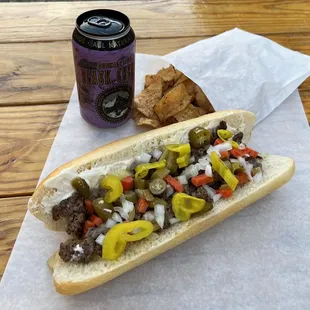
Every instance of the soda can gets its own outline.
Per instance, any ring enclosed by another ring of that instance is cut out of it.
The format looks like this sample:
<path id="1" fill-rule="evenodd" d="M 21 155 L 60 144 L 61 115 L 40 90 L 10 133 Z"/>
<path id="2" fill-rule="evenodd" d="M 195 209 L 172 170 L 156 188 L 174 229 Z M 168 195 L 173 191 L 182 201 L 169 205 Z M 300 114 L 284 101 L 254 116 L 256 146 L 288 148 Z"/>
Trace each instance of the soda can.
<path id="1" fill-rule="evenodd" d="M 130 118 L 134 94 L 135 76 L 135 55 L 136 45 L 134 32 L 130 25 L 130 21 L 128 17 L 122 13 L 114 10 L 100 9 L 88 11 L 82 14 L 76 19 L 76 27 L 72 36 L 72 44 L 78 94 L 81 115 L 85 121 L 97 127 L 104 128 L 108 128 L 120 126 Z"/>

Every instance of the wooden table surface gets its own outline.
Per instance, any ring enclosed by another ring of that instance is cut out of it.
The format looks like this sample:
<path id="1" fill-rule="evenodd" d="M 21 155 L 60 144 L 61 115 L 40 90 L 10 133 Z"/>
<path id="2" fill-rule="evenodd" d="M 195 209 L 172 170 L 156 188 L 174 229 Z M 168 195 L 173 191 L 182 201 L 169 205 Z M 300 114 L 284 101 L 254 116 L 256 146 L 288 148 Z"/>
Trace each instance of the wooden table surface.
<path id="1" fill-rule="evenodd" d="M 310 11 L 309 0 L 274 1 L 246 0 L 227 0 L 223 1 L 213 0 L 156 0 L 152 1 L 136 0 L 137 1 L 94 2 L 14 3 L 0 4 L 1 19 L 0 36 L 0 221 L 0 278 L 3 273 L 25 214 L 27 201 L 33 192 L 66 108 L 74 83 L 74 73 L 70 39 L 76 17 L 81 13 L 92 8 L 107 7 L 122 11 L 129 16 L 137 37 L 137 52 L 162 55 L 185 46 L 198 40 L 212 36 L 236 27 L 265 36 L 291 49 L 310 55 Z M 310 121 L 310 80 L 308 79 L 299 88 L 307 117 Z"/>

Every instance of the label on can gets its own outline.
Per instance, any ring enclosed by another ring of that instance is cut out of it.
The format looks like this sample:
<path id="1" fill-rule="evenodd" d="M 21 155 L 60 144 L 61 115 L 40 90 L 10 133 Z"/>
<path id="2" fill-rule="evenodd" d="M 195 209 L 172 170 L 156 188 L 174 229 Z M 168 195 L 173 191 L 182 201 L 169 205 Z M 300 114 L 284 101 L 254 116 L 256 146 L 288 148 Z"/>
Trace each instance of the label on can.
<path id="1" fill-rule="evenodd" d="M 108 50 L 101 50 L 91 49 L 82 46 L 72 39 L 73 51 L 81 114 L 86 121 L 98 127 L 115 127 L 127 121 L 130 116 L 131 107 L 133 99 L 134 93 L 135 61 L 135 41 L 123 48 Z M 113 40 L 108 43 L 113 44 Z"/>

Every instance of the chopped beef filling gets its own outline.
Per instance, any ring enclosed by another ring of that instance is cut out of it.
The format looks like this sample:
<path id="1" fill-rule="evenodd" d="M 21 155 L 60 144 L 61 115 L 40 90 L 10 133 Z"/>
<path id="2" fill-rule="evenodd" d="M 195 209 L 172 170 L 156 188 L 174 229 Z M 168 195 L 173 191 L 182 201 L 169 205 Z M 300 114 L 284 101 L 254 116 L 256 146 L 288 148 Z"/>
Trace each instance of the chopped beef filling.
<path id="1" fill-rule="evenodd" d="M 170 222 L 169 220 L 174 217 L 175 217 L 174 213 L 172 209 L 172 205 L 171 198 L 168 200 L 167 201 L 167 206 L 165 208 L 165 215 L 164 224 L 163 228 L 165 229 L 171 226 Z"/>
<path id="2" fill-rule="evenodd" d="M 207 155 L 207 152 L 210 146 L 211 145 L 206 145 L 208 146 L 205 146 L 201 148 L 196 149 L 192 149 L 192 157 L 193 155 L 195 159 L 195 163 L 197 163 L 199 159 Z"/>
<path id="3" fill-rule="evenodd" d="M 245 159 L 245 160 L 253 165 L 253 168 L 262 168 L 262 165 L 256 158 L 248 157 L 246 158 Z"/>
<path id="4" fill-rule="evenodd" d="M 205 189 L 201 186 L 202 187 L 198 187 L 197 190 L 191 195 L 197 198 L 203 199 L 207 201 L 208 202 L 212 202 L 212 200 L 208 195 Z"/>
<path id="5" fill-rule="evenodd" d="M 219 138 L 217 134 L 217 130 L 221 130 L 221 129 L 225 130 L 227 129 L 227 125 L 226 121 L 220 121 L 219 125 L 213 129 L 209 131 L 211 132 L 210 144 L 213 145 L 216 139 Z"/>
<path id="6" fill-rule="evenodd" d="M 189 195 L 194 197 L 203 199 L 207 201 L 207 202 L 211 202 L 212 201 L 203 187 L 197 187 L 192 184 L 187 184 L 183 186 L 184 188 L 184 192 Z"/>
<path id="7" fill-rule="evenodd" d="M 56 221 L 63 217 L 67 219 L 67 223 L 66 232 L 70 235 L 72 235 L 78 238 L 82 236 L 84 224 L 87 218 L 87 212 L 84 206 L 84 202 L 83 198 L 79 193 L 75 192 L 72 196 L 62 201 L 57 205 L 53 207 L 52 212 L 52 218 Z"/>
<path id="8" fill-rule="evenodd" d="M 239 145 L 242 141 L 243 137 L 243 133 L 241 132 L 237 133 L 237 134 L 233 136 L 232 140 L 238 143 Z"/>
<path id="9" fill-rule="evenodd" d="M 98 246 L 101 248 L 100 244 L 96 246 L 94 239 L 90 237 L 86 237 L 86 238 L 82 240 L 74 239 L 70 239 L 65 242 L 60 244 L 59 256 L 66 262 L 69 262 L 88 263 L 92 260 L 94 252 L 96 254 L 101 252 L 101 249 L 98 248 Z"/>

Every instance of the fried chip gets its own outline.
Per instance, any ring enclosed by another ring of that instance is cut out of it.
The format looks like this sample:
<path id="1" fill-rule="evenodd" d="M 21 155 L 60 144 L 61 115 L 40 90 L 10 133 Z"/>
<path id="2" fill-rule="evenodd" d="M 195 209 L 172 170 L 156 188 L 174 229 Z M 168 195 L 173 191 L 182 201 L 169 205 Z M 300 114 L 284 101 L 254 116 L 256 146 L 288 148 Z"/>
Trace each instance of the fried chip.
<path id="1" fill-rule="evenodd" d="M 157 117 L 153 109 L 156 103 L 158 103 L 162 98 L 163 94 L 161 81 L 157 81 L 156 83 L 152 83 L 149 87 L 143 90 L 139 95 L 135 97 L 134 102 L 134 107 L 143 114 L 147 117 L 150 118 L 156 119 Z"/>
<path id="2" fill-rule="evenodd" d="M 176 86 L 188 80 L 189 80 L 189 78 L 183 74 L 176 80 L 176 81 L 174 85 L 175 86 Z"/>
<path id="3" fill-rule="evenodd" d="M 152 84 L 157 83 L 161 82 L 163 85 L 164 81 L 159 75 L 146 75 L 145 78 L 145 88 L 147 88 Z"/>
<path id="4" fill-rule="evenodd" d="M 194 85 L 196 86 L 196 92 L 195 101 L 197 105 L 205 111 L 205 113 L 211 113 L 215 112 L 215 111 L 212 105 L 202 90 L 198 85 Z"/>
<path id="5" fill-rule="evenodd" d="M 159 70 L 157 74 L 145 76 L 145 88 L 139 95 L 135 97 L 133 108 L 133 118 L 138 126 L 149 126 L 156 128 L 198 117 L 204 114 L 214 112 L 212 105 L 200 87 L 180 71 L 171 66 Z"/>
<path id="6" fill-rule="evenodd" d="M 157 115 L 162 122 L 166 120 L 170 117 L 185 109 L 187 105 L 191 102 L 192 98 L 192 96 L 188 94 L 188 92 L 186 88 L 183 84 L 179 84 L 179 85 L 173 88 L 154 106 L 154 110 Z"/>
<path id="7" fill-rule="evenodd" d="M 205 114 L 205 112 L 200 108 L 196 107 L 191 104 L 189 104 L 185 109 L 173 116 L 179 122 L 195 118 Z"/>
<path id="8" fill-rule="evenodd" d="M 158 119 L 153 119 L 145 117 L 142 113 L 135 109 L 134 108 L 133 117 L 133 118 L 138 126 L 150 126 L 154 128 L 157 128 L 161 126 L 161 125 Z"/>
<path id="9" fill-rule="evenodd" d="M 175 123 L 179 122 L 173 117 L 169 117 L 166 121 L 162 123 L 162 126 L 166 126 L 170 125 L 174 123 Z"/>
<path id="10" fill-rule="evenodd" d="M 176 71 L 174 79 L 175 83 L 183 76 L 185 75 L 180 71 L 176 69 L 175 68 L 175 73 Z"/>

